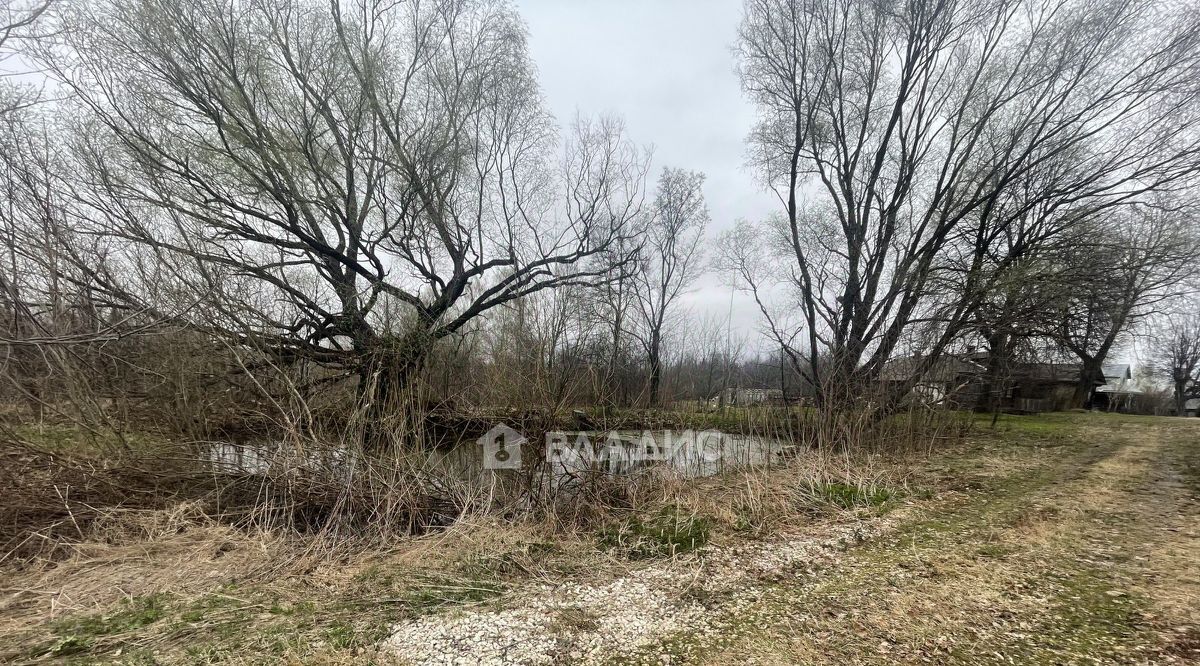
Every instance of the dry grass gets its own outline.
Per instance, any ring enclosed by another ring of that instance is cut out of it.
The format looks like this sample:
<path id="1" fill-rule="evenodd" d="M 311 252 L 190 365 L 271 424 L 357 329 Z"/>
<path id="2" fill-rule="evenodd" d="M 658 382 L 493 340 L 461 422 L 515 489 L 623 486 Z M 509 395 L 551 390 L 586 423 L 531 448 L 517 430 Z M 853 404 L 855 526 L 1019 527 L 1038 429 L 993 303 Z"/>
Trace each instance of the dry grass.
<path id="1" fill-rule="evenodd" d="M 1200 509 L 1180 484 L 1164 483 L 1165 458 L 1198 433 L 1187 425 L 1182 432 L 1145 427 L 1114 437 L 1112 431 L 1084 428 L 1081 434 L 1095 442 L 1057 453 L 1059 459 L 1041 460 L 1040 472 L 1025 470 L 986 495 L 913 524 L 894 546 L 869 547 L 857 553 L 830 575 L 806 585 L 778 587 L 763 604 L 763 616 L 751 622 L 757 626 L 731 647 L 712 651 L 705 664 L 858 663 L 1189 663 L 1200 656 L 1193 646 L 1200 589 L 1192 563 L 1200 556 L 1194 536 Z M 1112 446 L 1121 437 L 1130 437 L 1127 445 Z"/>
<path id="2" fill-rule="evenodd" d="M 0 659 L 18 660 L 77 653 L 112 658 L 116 651 L 158 661 L 231 661 L 287 657 L 302 661 L 352 661 L 378 657 L 373 651 L 391 623 L 448 607 L 486 604 L 512 586 L 569 579 L 592 580 L 616 577 L 639 565 L 623 550 L 602 547 L 605 529 L 666 510 L 712 524 L 712 541 L 727 544 L 750 535 L 761 537 L 811 521 L 821 513 L 855 511 L 860 507 L 832 505 L 810 491 L 832 482 L 901 488 L 907 466 L 889 466 L 877 457 L 860 458 L 813 452 L 772 469 L 746 469 L 715 478 L 690 480 L 654 471 L 608 489 L 608 506 L 591 499 L 588 519 L 564 518 L 558 508 L 507 515 L 493 510 L 460 513 L 452 523 L 437 531 L 385 539 L 340 538 L 333 531 L 299 536 L 294 531 L 232 524 L 213 517 L 205 503 L 184 500 L 163 508 L 91 507 L 83 539 L 64 530 L 54 534 L 54 547 L 7 561 L 0 613 Z M 124 626 L 125 618 L 149 603 L 153 619 Z M 868 502 L 862 508 L 879 510 Z"/>
<path id="3" fill-rule="evenodd" d="M 552 523 L 534 520 L 501 521 L 491 516 L 466 516 L 444 530 L 394 540 L 388 544 L 298 537 L 281 532 L 249 532 L 213 522 L 183 504 L 171 510 L 114 512 L 94 521 L 94 540 L 79 541 L 57 550 L 54 558 L 25 558 L 4 567 L 0 620 L 0 661 L 19 661 L 76 653 L 111 658 L 124 654 L 157 661 L 269 661 L 286 658 L 305 663 L 353 663 L 386 658 L 374 651 L 392 623 L 431 612 L 489 602 L 511 585 L 613 574 L 635 565 L 597 547 L 595 532 L 565 532 Z M 153 621 L 123 626 L 123 617 L 149 603 L 156 605 Z"/>
<path id="4" fill-rule="evenodd" d="M 723 546 L 795 532 L 821 532 L 823 527 L 896 508 L 905 525 L 898 542 L 854 549 L 851 559 L 810 589 L 772 583 L 760 617 L 730 647 L 696 652 L 715 663 L 821 661 L 832 653 L 851 661 L 945 661 L 965 644 L 1003 643 L 1016 634 L 1054 631 L 1092 642 L 1087 618 L 1063 616 L 1062 625 L 1046 626 L 1031 622 L 1048 603 L 1074 595 L 1104 603 L 1094 571 L 1072 568 L 1097 507 L 1113 509 L 1123 503 L 1138 471 L 1163 467 L 1151 449 L 1116 449 L 1120 455 L 1106 459 L 1079 442 L 1110 437 L 1107 430 L 1085 433 L 1074 420 L 1037 434 L 1037 421 L 1014 421 L 1026 430 L 986 434 L 970 444 L 943 444 L 936 456 L 847 454 L 846 450 L 805 450 L 779 467 L 736 470 L 713 478 L 688 480 L 662 471 L 596 482 L 580 507 L 562 503 L 521 507 L 501 490 L 483 494 L 462 488 L 452 520 L 431 532 L 364 537 L 342 529 L 300 534 L 294 529 L 220 520 L 199 500 L 178 500 L 160 508 L 98 507 L 72 539 L 70 516 L 60 516 L 55 550 L 4 564 L 5 590 L 0 612 L 0 659 L 27 660 L 71 652 L 100 659 L 146 660 L 201 662 L 223 661 L 367 662 L 387 659 L 376 648 L 395 622 L 455 608 L 503 606 L 513 590 L 541 582 L 606 581 L 642 565 L 630 560 L 630 548 L 604 547 L 606 529 L 652 520 L 666 510 L 677 521 L 706 520 L 706 539 Z M 1129 582 L 1130 601 L 1164 595 L 1163 617 L 1182 618 L 1194 592 L 1175 575 L 1150 588 Z M 1185 539 L 1144 539 L 1165 575 L 1196 553 Z M 589 618 L 567 614 L 555 623 L 563 631 L 588 624 Z M 1151 504 L 1166 515 L 1176 498 L 1172 493 Z M 672 551 L 636 550 L 670 558 Z"/>

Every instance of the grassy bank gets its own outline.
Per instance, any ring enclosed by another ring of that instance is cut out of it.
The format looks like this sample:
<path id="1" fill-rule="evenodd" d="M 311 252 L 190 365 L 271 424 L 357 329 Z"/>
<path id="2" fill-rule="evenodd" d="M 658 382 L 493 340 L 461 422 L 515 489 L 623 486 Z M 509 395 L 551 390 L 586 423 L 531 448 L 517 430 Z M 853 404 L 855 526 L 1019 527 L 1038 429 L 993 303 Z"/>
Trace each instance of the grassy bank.
<path id="1" fill-rule="evenodd" d="M 466 516 L 445 529 L 379 543 L 241 528 L 217 521 L 190 499 L 150 509 L 111 507 L 85 535 L 47 557 L 6 559 L 0 621 L 0 659 L 8 662 L 129 663 L 404 663 L 404 652 L 387 640 L 396 628 L 457 617 L 494 617 L 570 586 L 607 590 L 650 570 L 685 579 L 727 569 L 757 571 L 744 553 L 775 553 L 830 535 L 843 535 L 782 569 L 737 580 L 754 598 L 708 583 L 645 591 L 718 627 L 714 634 L 676 627 L 640 643 L 621 660 L 719 663 L 821 661 L 987 661 L 991 652 L 1028 661 L 1146 658 L 1190 650 L 1187 609 L 1197 588 L 1174 574 L 1147 588 L 1144 577 L 1196 554 L 1194 539 L 1162 538 L 1164 528 L 1195 530 L 1200 453 L 1186 445 L 1200 432 L 1178 420 L 1086 414 L 1054 414 L 980 422 L 964 443 L 939 447 L 928 455 L 850 457 L 809 453 L 771 470 L 748 470 L 700 480 L 658 480 L 582 527 L 527 514 Z M 591 605 L 558 603 L 544 628 L 564 645 L 603 635 L 609 620 Z M 1128 503 L 1129 493 L 1151 502 Z"/>

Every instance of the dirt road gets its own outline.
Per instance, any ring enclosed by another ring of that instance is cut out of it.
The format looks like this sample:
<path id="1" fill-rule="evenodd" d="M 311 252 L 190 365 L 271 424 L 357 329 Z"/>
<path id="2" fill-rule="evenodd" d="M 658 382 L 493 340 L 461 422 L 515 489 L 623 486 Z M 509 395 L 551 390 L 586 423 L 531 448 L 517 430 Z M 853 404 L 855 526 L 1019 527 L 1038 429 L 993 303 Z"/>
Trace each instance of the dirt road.
<path id="1" fill-rule="evenodd" d="M 1200 661 L 1200 431 L 1188 424 L 1161 421 L 1086 428 L 1080 433 L 1085 444 L 1039 447 L 1033 465 L 999 477 L 961 504 L 932 509 L 900 527 L 895 534 L 850 553 L 841 564 L 812 580 L 774 588 L 760 626 L 735 646 L 703 659 L 709 663 L 1049 663 L 1189 663 Z"/>

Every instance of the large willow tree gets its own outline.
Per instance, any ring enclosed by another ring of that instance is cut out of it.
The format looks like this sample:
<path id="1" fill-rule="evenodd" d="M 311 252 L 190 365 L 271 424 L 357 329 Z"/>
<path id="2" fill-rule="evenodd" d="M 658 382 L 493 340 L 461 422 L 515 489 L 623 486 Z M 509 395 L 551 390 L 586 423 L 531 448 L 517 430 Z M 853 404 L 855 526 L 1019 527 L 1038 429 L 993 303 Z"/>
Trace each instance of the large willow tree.
<path id="1" fill-rule="evenodd" d="M 197 327 L 285 358 L 307 358 L 345 370 L 377 402 L 404 384 L 438 340 L 461 330 L 483 313 L 543 288 L 602 282 L 633 258 L 610 251 L 624 243 L 640 205 L 646 164 L 615 121 L 579 121 L 565 141 L 545 109 L 527 50 L 524 26 L 506 3 L 477 0 L 380 3 L 293 0 L 96 0 L 77 4 L 63 19 L 70 28 L 46 59 L 76 99 L 79 194 L 88 206 L 79 220 L 97 234 L 128 241 L 131 272 L 148 265 L 155 275 L 124 275 L 123 297 L 172 298 L 196 307 L 175 310 Z"/>

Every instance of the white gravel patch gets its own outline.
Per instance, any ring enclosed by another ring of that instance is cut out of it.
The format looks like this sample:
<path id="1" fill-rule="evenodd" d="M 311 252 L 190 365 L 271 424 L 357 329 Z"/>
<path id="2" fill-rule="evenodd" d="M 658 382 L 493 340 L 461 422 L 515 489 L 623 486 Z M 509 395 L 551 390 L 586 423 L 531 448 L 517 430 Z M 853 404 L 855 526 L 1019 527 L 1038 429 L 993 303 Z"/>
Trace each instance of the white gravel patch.
<path id="1" fill-rule="evenodd" d="M 531 585 L 500 598 L 501 610 L 449 611 L 398 625 L 382 647 L 409 663 L 422 666 L 581 663 L 600 663 L 639 655 L 644 663 L 670 664 L 675 658 L 669 649 L 655 649 L 674 636 L 692 636 L 697 644 L 720 640 L 735 630 L 727 618 L 739 616 L 738 609 L 754 605 L 763 587 L 773 580 L 809 575 L 835 561 L 848 545 L 880 535 L 889 525 L 882 520 L 835 526 L 820 538 L 802 537 L 723 548 L 708 547 L 693 557 L 652 563 L 603 584 L 568 582 L 558 585 Z M 698 599 L 719 599 L 717 607 L 709 609 Z"/>

